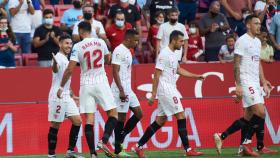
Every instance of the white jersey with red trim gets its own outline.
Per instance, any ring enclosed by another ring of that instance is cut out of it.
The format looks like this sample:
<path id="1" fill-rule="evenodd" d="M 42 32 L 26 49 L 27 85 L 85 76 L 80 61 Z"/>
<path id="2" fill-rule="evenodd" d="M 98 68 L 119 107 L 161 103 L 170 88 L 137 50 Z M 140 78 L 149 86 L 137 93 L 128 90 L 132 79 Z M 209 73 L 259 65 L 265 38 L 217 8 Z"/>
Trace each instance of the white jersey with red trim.
<path id="1" fill-rule="evenodd" d="M 81 41 L 75 44 L 72 51 L 70 59 L 79 63 L 80 63 L 81 71 L 80 85 L 92 85 L 100 83 L 108 82 L 104 66 L 104 56 L 108 54 L 109 54 L 109 52 L 105 42 L 101 39 L 95 38 L 86 38 Z"/>

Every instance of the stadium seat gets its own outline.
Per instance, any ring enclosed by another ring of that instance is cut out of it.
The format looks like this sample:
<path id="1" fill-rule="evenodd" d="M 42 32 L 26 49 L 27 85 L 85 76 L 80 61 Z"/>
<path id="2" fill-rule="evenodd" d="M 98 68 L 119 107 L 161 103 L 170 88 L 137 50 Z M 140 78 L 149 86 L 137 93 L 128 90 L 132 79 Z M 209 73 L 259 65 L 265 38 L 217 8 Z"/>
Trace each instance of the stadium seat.
<path id="1" fill-rule="evenodd" d="M 30 53 L 26 54 L 22 54 L 22 56 L 24 63 L 25 66 L 38 66 L 38 57 L 37 53 Z"/>
<path id="2" fill-rule="evenodd" d="M 56 14 L 58 17 L 62 17 L 64 12 L 69 9 L 74 7 L 72 6 L 74 5 L 62 5 L 58 4 L 60 5 L 55 5 L 55 8 Z"/>
<path id="3" fill-rule="evenodd" d="M 22 55 L 20 54 L 15 54 L 15 60 L 16 66 L 23 66 L 23 62 Z"/>
<path id="4" fill-rule="evenodd" d="M 61 17 L 54 17 L 54 25 L 60 27 L 60 23 L 61 25 L 60 21 Z"/>
<path id="5" fill-rule="evenodd" d="M 45 9 L 49 9 L 53 11 L 55 15 L 55 10 L 53 6 L 51 5 L 47 5 L 46 4 Z"/>

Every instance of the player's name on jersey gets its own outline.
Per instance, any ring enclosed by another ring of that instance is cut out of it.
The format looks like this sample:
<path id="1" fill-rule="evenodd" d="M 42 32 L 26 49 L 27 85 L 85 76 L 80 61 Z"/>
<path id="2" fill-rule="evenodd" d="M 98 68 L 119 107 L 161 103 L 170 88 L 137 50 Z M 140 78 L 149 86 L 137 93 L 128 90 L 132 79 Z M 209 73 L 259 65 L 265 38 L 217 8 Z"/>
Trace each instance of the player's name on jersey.
<path id="1" fill-rule="evenodd" d="M 101 43 L 97 41 L 90 41 L 92 42 L 88 42 L 83 45 L 82 44 L 82 49 L 84 49 L 84 50 L 89 47 L 95 46 L 99 46 L 100 48 L 101 44 Z"/>

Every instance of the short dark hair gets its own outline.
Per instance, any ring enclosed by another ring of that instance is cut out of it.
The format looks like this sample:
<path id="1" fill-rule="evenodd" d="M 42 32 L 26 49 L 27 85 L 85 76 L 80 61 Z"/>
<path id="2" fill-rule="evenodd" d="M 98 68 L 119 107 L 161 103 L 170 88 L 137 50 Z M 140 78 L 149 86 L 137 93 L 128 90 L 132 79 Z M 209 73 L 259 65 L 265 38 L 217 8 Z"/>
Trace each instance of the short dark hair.
<path id="1" fill-rule="evenodd" d="M 54 15 L 54 14 L 53 10 L 49 9 L 45 9 L 43 12 L 43 16 L 48 15 L 46 14 L 50 14 Z"/>
<path id="2" fill-rule="evenodd" d="M 81 29 L 85 31 L 90 32 L 92 31 L 92 28 L 90 23 L 85 21 L 83 21 L 79 23 L 78 26 L 79 31 Z"/>
<path id="3" fill-rule="evenodd" d="M 67 39 L 71 39 L 71 36 L 69 34 L 65 33 L 63 33 L 59 38 L 59 42 L 63 42 L 62 41 Z"/>
<path id="4" fill-rule="evenodd" d="M 125 39 L 130 38 L 136 35 L 140 35 L 139 34 L 135 29 L 128 29 L 127 31 L 126 29 L 125 35 Z"/>
<path id="5" fill-rule="evenodd" d="M 121 10 L 119 10 L 115 13 L 115 17 L 119 14 L 123 14 L 125 13 Z"/>
<path id="6" fill-rule="evenodd" d="M 161 13 L 164 17 L 165 16 L 165 12 L 162 10 L 158 10 L 160 11 L 156 11 L 155 16 L 155 18 L 159 16 Z"/>
<path id="7" fill-rule="evenodd" d="M 232 34 L 230 34 L 226 36 L 226 42 L 228 39 L 232 39 L 236 40 L 234 35 Z"/>
<path id="8" fill-rule="evenodd" d="M 251 22 L 251 20 L 255 18 L 259 18 L 257 15 L 253 14 L 249 15 L 245 18 L 245 24 L 249 24 L 247 23 Z"/>
<path id="9" fill-rule="evenodd" d="M 184 35 L 181 31 L 176 30 L 172 31 L 172 33 L 170 35 L 169 43 L 173 42 L 171 41 L 174 40 L 175 40 L 179 38 L 179 36 L 183 36 L 184 38 Z"/>
<path id="10" fill-rule="evenodd" d="M 168 10 L 168 15 L 172 14 L 173 13 L 179 13 L 179 10 L 175 7 L 172 8 Z"/>

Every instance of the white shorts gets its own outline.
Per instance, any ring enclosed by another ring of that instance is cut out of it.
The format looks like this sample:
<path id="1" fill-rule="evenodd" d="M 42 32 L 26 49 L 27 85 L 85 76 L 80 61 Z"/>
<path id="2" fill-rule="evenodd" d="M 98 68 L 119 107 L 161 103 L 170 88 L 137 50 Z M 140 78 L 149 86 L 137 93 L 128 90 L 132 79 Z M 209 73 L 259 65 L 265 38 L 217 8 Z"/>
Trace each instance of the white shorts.
<path id="1" fill-rule="evenodd" d="M 119 97 L 119 93 L 115 93 L 113 94 L 115 99 L 116 104 L 118 107 L 117 106 L 117 111 L 120 113 L 127 113 L 129 108 L 129 107 L 133 107 L 132 108 L 140 106 L 140 103 L 137 97 L 133 91 L 131 91 L 128 95 L 127 100 L 124 102 L 123 103 Z"/>
<path id="2" fill-rule="evenodd" d="M 110 87 L 108 83 L 99 83 L 101 84 L 91 85 L 82 85 L 80 88 L 80 113 L 95 113 L 97 110 L 97 103 L 102 107 L 104 111 L 107 111 L 113 109 L 117 107 L 114 101 L 114 98 Z"/>
<path id="3" fill-rule="evenodd" d="M 68 99 L 61 99 L 53 100 L 49 100 L 48 109 L 48 121 L 53 122 L 63 122 L 66 117 L 75 116 L 80 115 L 79 110 L 75 102 L 72 98 L 69 97 Z"/>
<path id="4" fill-rule="evenodd" d="M 247 108 L 254 105 L 259 104 L 264 104 L 264 99 L 262 93 L 261 87 L 259 86 L 242 86 L 243 90 L 243 97 L 242 95 L 243 107 L 246 108 Z"/>
<path id="5" fill-rule="evenodd" d="M 159 96 L 158 97 L 158 115 L 156 116 L 171 116 L 180 112 L 184 112 L 183 107 L 179 96 L 177 94 L 175 95 Z"/>

